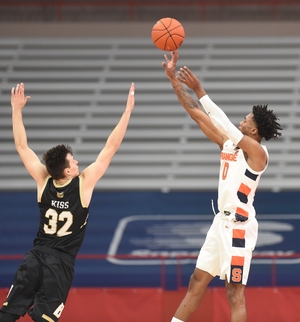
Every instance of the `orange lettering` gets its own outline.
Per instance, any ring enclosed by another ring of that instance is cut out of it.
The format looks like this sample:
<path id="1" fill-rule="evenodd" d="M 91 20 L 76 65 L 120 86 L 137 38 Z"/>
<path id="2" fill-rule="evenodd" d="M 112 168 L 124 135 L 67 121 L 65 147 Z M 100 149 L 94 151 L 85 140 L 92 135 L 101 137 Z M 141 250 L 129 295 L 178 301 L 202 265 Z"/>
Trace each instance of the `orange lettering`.
<path id="1" fill-rule="evenodd" d="M 229 163 L 227 162 L 225 162 L 224 165 L 222 173 L 222 179 L 225 180 L 227 176 L 229 167 Z"/>
<path id="2" fill-rule="evenodd" d="M 230 161 L 236 161 L 237 154 L 236 156 L 235 152 L 233 155 L 233 153 L 229 153 L 221 152 L 221 160 Z"/>
<path id="3" fill-rule="evenodd" d="M 233 268 L 232 271 L 232 282 L 236 283 L 240 283 L 242 279 L 242 270 L 239 268 Z"/>

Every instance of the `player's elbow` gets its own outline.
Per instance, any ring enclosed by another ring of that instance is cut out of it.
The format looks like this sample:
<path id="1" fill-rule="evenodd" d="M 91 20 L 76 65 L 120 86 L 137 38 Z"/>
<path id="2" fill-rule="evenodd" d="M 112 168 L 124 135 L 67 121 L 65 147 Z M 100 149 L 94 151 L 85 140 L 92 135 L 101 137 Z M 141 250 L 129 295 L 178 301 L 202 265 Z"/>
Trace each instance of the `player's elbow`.
<path id="1" fill-rule="evenodd" d="M 27 144 L 25 144 L 17 140 L 15 140 L 15 148 L 18 153 L 21 154 L 28 148 Z"/>

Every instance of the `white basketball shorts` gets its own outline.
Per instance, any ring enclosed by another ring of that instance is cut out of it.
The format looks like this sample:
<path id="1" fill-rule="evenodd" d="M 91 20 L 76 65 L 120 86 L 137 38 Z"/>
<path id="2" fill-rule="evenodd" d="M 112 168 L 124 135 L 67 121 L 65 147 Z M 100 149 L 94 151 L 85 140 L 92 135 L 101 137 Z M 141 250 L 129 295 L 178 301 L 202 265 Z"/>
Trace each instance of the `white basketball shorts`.
<path id="1" fill-rule="evenodd" d="M 197 260 L 196 267 L 207 272 L 213 276 L 220 276 L 220 279 L 225 280 L 225 276 L 228 282 L 246 285 L 249 273 L 252 254 L 256 244 L 258 233 L 258 224 L 255 217 L 243 222 L 236 222 L 227 220 L 225 216 L 220 213 L 218 213 L 214 218 L 213 222 L 208 232 L 204 243 L 201 249 Z"/>

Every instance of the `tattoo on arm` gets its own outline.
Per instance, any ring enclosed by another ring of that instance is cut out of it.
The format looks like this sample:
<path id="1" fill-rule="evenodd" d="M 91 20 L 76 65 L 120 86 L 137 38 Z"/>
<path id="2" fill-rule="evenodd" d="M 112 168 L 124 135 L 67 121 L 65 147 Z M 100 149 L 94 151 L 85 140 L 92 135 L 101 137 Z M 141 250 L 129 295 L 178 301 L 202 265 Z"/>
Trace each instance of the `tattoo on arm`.
<path id="1" fill-rule="evenodd" d="M 199 106 L 198 104 L 183 87 L 176 85 L 178 86 L 173 86 L 175 92 L 178 98 L 178 99 L 183 106 L 187 108 L 194 109 L 199 108 Z"/>

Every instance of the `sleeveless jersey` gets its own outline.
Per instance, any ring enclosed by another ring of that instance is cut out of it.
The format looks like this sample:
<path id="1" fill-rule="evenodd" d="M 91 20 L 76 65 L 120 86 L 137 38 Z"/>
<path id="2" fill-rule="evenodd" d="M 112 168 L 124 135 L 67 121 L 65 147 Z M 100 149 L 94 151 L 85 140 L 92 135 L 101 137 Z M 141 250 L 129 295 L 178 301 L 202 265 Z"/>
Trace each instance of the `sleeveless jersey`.
<path id="1" fill-rule="evenodd" d="M 221 158 L 219 180 L 219 186 L 218 205 L 219 211 L 225 215 L 235 214 L 236 221 L 245 221 L 256 216 L 255 209 L 253 205 L 255 193 L 261 176 L 267 167 L 267 164 L 263 171 L 255 171 L 250 168 L 244 156 L 244 152 L 235 145 L 231 140 L 227 140 L 224 144 L 223 149 L 221 152 Z M 268 153 L 266 147 L 262 146 L 266 152 L 268 158 Z"/>
<path id="2" fill-rule="evenodd" d="M 40 221 L 39 230 L 34 241 L 34 246 L 46 248 L 64 254 L 69 255 L 74 259 L 80 248 L 84 238 L 88 216 L 89 209 L 83 206 L 81 199 L 81 194 L 80 187 L 81 177 L 79 176 L 74 178 L 65 185 L 61 187 L 55 187 L 52 177 L 49 177 L 42 192 L 39 204 L 40 212 Z"/>

